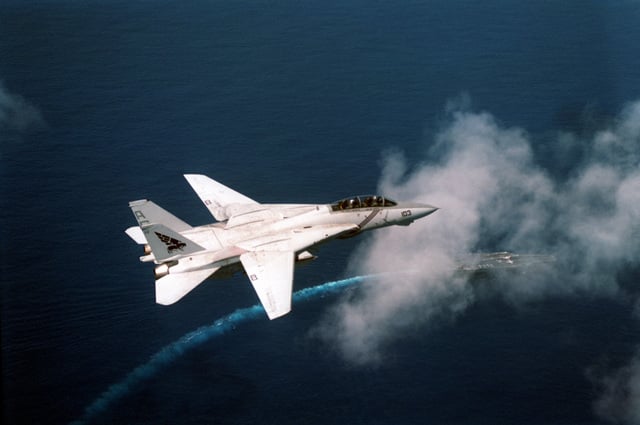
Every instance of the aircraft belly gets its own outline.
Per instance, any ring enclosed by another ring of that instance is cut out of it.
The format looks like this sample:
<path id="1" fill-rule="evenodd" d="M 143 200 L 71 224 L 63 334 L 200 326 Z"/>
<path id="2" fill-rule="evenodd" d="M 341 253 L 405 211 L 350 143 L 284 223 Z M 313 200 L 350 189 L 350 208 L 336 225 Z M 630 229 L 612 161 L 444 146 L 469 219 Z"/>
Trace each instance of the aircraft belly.
<path id="1" fill-rule="evenodd" d="M 211 269 L 215 269 L 239 262 L 240 255 L 246 251 L 237 247 L 233 247 L 213 252 L 209 251 L 201 254 L 183 257 L 178 260 L 177 264 L 170 267 L 170 274 L 183 273 L 200 270 Z"/>
<path id="2" fill-rule="evenodd" d="M 185 236 L 209 250 L 215 251 L 223 249 L 223 245 L 218 238 L 216 234 L 217 229 L 207 226 L 200 226 L 202 227 L 197 227 L 187 232 L 183 233 Z"/>
<path id="3" fill-rule="evenodd" d="M 242 232 L 224 235 L 228 238 L 224 243 L 231 246 L 235 246 L 246 251 L 289 251 L 298 252 L 328 239 L 335 237 L 339 234 L 346 231 L 356 229 L 358 226 L 351 224 L 330 224 L 326 225 L 305 226 L 297 228 L 278 231 L 273 230 L 269 232 L 258 235 L 254 233 Z"/>

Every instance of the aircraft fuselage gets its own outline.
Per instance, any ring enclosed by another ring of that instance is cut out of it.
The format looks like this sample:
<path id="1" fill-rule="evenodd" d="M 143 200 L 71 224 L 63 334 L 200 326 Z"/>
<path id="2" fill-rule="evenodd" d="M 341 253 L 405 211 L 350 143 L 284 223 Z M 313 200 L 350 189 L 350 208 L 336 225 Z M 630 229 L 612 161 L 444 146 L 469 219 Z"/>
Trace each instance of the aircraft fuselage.
<path id="1" fill-rule="evenodd" d="M 341 239 L 353 237 L 365 231 L 395 225 L 406 226 L 417 219 L 433 213 L 437 208 L 423 204 L 412 203 L 391 206 L 369 207 L 335 210 L 328 204 L 263 204 L 265 208 L 235 217 L 236 221 L 228 223 L 217 223 L 195 227 L 182 233 L 188 238 L 206 248 L 206 250 L 192 254 L 188 260 L 172 266 L 172 273 L 185 272 L 204 268 L 217 269 L 240 262 L 240 255 L 246 251 L 241 248 L 244 240 L 251 240 L 253 248 L 268 244 L 271 249 L 277 248 L 279 239 L 287 242 L 286 250 L 290 247 L 288 234 L 295 234 L 298 229 L 304 229 L 306 237 L 310 233 L 317 233 L 317 237 L 310 241 L 306 238 L 294 247 L 297 262 L 313 259 L 306 251 L 328 240 L 328 235 L 323 230 L 324 225 L 352 224 L 358 227 L 335 237 Z M 141 257 L 141 261 L 154 261 L 153 254 Z M 184 256 L 176 249 L 176 259 Z"/>
<path id="2" fill-rule="evenodd" d="M 395 225 L 407 225 L 438 210 L 430 205 L 415 203 L 400 204 L 380 196 L 356 196 L 328 204 L 261 204 L 203 175 L 189 174 L 184 176 L 217 221 L 212 224 L 193 227 L 148 200 L 131 201 L 129 205 L 139 225 L 128 229 L 127 234 L 138 243 L 145 246 L 145 254 L 140 261 L 155 262 L 156 302 L 165 305 L 174 304 L 204 280 L 222 275 L 226 276 L 244 268 L 270 320 L 290 312 L 294 266 L 296 262 L 308 261 L 316 258 L 308 250 L 329 240 L 352 237 L 368 230 Z"/>

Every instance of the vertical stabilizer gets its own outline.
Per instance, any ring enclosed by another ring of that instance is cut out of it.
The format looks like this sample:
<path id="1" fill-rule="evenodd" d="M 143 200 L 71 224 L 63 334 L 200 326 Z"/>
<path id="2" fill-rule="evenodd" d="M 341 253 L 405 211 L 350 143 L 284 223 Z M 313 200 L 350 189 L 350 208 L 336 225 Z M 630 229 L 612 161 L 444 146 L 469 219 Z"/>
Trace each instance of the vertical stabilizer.
<path id="1" fill-rule="evenodd" d="M 185 237 L 180 233 L 193 228 L 189 225 L 149 200 L 140 200 L 134 201 L 129 204 L 143 234 L 154 256 L 156 262 L 162 262 L 174 258 L 204 250 L 205 248 Z M 138 231 L 132 236 L 130 232 L 127 233 L 132 237 L 140 237 Z"/>
<path id="2" fill-rule="evenodd" d="M 153 224 L 161 224 L 170 228 L 178 232 L 182 232 L 193 228 L 188 224 L 162 208 L 153 202 L 148 200 L 139 200 L 130 202 L 129 205 L 133 212 L 139 224 L 142 229 Z"/>
<path id="3" fill-rule="evenodd" d="M 143 232 L 146 239 L 157 262 L 165 261 L 169 259 L 188 255 L 206 249 L 182 235 L 160 224 L 154 224 L 143 228 Z"/>

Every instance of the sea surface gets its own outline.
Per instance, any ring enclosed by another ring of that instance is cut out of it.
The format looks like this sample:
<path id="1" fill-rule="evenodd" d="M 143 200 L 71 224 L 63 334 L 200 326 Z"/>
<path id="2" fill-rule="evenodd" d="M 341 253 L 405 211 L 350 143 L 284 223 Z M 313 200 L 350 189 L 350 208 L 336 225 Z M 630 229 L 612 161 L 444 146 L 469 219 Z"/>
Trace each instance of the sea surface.
<path id="1" fill-rule="evenodd" d="M 348 279 L 343 287 L 298 299 L 291 314 L 271 322 L 251 308 L 258 300 L 244 275 L 206 283 L 172 307 L 155 305 L 151 267 L 138 261 L 141 251 L 122 231 L 135 223 L 127 202 L 147 197 L 194 226 L 212 221 L 181 174 L 203 173 L 255 199 L 266 202 L 326 203 L 354 194 L 378 192 L 384 154 L 401 149 L 413 167 L 421 164 L 453 101 L 467 103 L 472 110 L 487 111 L 503 126 L 525 129 L 541 164 L 552 175 L 562 175 L 569 164 L 544 161 L 556 133 L 588 134 L 612 121 L 628 103 L 640 100 L 640 3 L 636 1 L 532 1 L 192 0 L 123 1 L 119 0 L 3 0 L 0 4 L 0 222 L 2 302 L 2 422 L 6 424 L 254 424 L 599 424 L 608 421 L 593 408 L 600 390 L 592 378 L 594 368 L 617 369 L 632 357 L 640 340 L 640 325 L 632 303 L 593 294 L 561 299 L 548 298 L 522 309 L 498 299 L 476 303 L 451 323 L 402 327 L 381 363 L 362 367 L 346 361 L 329 345 L 313 337 L 311 330 L 345 292 L 356 291 L 359 281 Z M 295 291 L 349 278 L 349 258 L 367 236 L 324 245 L 316 262 L 296 270 Z M 630 289 L 640 284 L 637 260 L 618 277 Z"/>

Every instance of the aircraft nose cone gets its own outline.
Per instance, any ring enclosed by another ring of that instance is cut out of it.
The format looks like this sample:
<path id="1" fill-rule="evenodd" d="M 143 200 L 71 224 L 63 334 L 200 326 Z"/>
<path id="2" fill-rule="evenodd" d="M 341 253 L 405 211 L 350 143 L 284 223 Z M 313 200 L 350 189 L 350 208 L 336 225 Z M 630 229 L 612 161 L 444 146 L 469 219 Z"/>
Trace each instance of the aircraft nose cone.
<path id="1" fill-rule="evenodd" d="M 408 208 L 408 210 L 402 212 L 403 217 L 410 223 L 417 219 L 427 216 L 440 209 L 431 205 L 418 203 L 414 203 L 412 204 L 407 204 L 403 207 Z"/>
<path id="2" fill-rule="evenodd" d="M 438 210 L 439 208 L 431 205 L 418 203 L 413 203 L 409 204 L 400 204 L 398 208 L 401 212 L 401 217 L 397 223 L 401 225 L 408 225 L 416 220 L 429 215 Z"/>
<path id="3" fill-rule="evenodd" d="M 439 208 L 434 206 L 423 204 L 425 205 L 422 205 L 416 209 L 416 215 L 419 217 L 424 217 L 431 214 L 439 209 Z"/>

